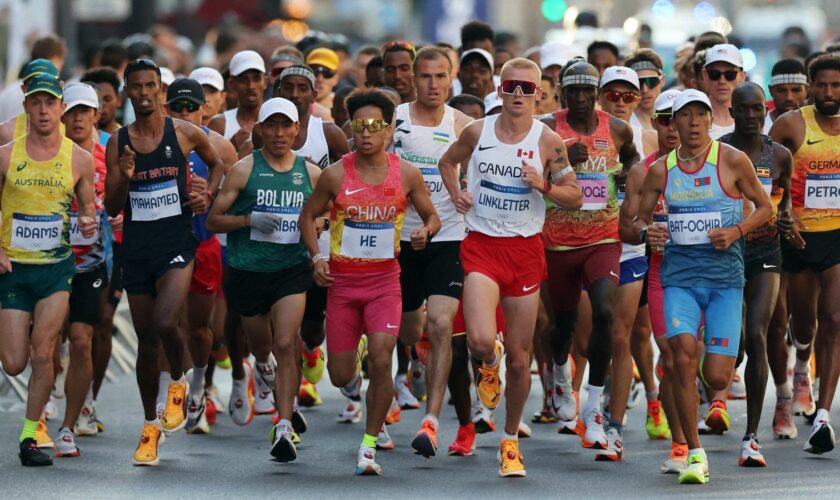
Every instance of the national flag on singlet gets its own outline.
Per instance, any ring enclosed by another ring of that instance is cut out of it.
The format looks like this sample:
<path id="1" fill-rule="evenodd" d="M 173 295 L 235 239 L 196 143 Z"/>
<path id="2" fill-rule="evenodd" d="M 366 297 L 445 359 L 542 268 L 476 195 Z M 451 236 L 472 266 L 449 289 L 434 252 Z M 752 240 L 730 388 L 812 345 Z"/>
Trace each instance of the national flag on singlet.
<path id="1" fill-rule="evenodd" d="M 534 154 L 532 150 L 526 150 L 519 148 L 517 154 L 518 157 L 523 158 L 533 159 L 533 154 Z"/>
<path id="2" fill-rule="evenodd" d="M 605 139 L 594 139 L 593 144 L 594 142 L 594 147 L 598 149 L 608 149 L 609 147 L 609 141 Z"/>
<path id="3" fill-rule="evenodd" d="M 756 171 L 757 176 L 762 177 L 766 177 L 770 176 L 770 170 L 767 168 L 757 168 Z"/>
<path id="4" fill-rule="evenodd" d="M 694 186 L 697 187 L 706 186 L 710 185 L 710 177 L 705 177 L 701 178 L 695 178 L 694 181 Z"/>
<path id="5" fill-rule="evenodd" d="M 444 132 L 433 132 L 433 141 L 445 143 L 449 144 L 449 134 Z"/>

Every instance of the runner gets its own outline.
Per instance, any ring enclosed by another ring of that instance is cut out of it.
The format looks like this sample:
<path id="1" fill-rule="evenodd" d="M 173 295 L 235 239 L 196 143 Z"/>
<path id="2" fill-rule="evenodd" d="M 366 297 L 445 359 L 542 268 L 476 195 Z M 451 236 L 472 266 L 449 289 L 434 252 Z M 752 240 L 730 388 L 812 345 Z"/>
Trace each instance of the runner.
<path id="1" fill-rule="evenodd" d="M 698 402 L 696 379 L 699 373 L 705 384 L 715 391 L 724 390 L 731 380 L 740 343 L 744 278 L 742 237 L 766 223 L 772 213 L 771 202 L 758 179 L 748 157 L 740 151 L 711 139 L 712 106 L 708 96 L 690 88 L 675 99 L 672 110 L 681 146 L 653 163 L 645 180 L 639 213 L 633 227 L 641 239 L 656 248 L 665 246 L 661 273 L 668 340 L 673 353 L 675 381 L 673 390 L 680 421 L 689 449 L 686 468 L 679 474 L 679 483 L 706 483 L 709 479 L 708 461 L 700 442 L 696 421 Z M 664 196 L 668 209 L 668 226 L 650 223 L 659 196 Z M 742 217 L 743 197 L 755 204 L 755 210 L 747 218 Z M 705 322 L 704 351 L 698 345 L 697 336 L 702 318 Z"/>
<path id="2" fill-rule="evenodd" d="M 765 224 L 745 236 L 744 262 L 745 276 L 745 340 L 747 361 L 745 373 L 747 400 L 747 428 L 742 444 L 739 465 L 765 467 L 766 463 L 757 441 L 758 428 L 766 388 L 768 371 L 767 358 L 767 330 L 774 311 L 778 294 L 782 260 L 777 223 L 786 235 L 794 224 L 790 214 L 790 177 L 792 159 L 788 150 L 761 133 L 766 113 L 765 103 L 766 99 L 763 89 L 755 83 L 747 82 L 736 87 L 732 99 L 732 115 L 735 121 L 734 132 L 721 137 L 720 141 L 744 152 L 750 158 L 760 182 L 773 203 L 773 217 Z M 751 206 L 747 203 L 744 210 L 752 210 Z"/>
<path id="3" fill-rule="evenodd" d="M 463 93 L 473 95 L 483 100 L 487 95 L 495 90 L 495 83 L 493 77 L 493 70 L 494 64 L 492 55 L 484 49 L 478 48 L 474 48 L 463 52 L 460 58 L 458 78 Z"/>
<path id="4" fill-rule="evenodd" d="M 404 41 L 393 41 L 385 44 L 382 49 L 382 53 L 384 77 L 384 85 L 394 88 L 399 93 L 402 104 L 417 100 L 417 93 L 414 82 L 413 75 L 413 63 L 416 53 L 414 46 L 410 42 Z"/>
<path id="5" fill-rule="evenodd" d="M 226 95 L 223 76 L 216 69 L 209 67 L 202 67 L 194 69 L 190 74 L 188 78 L 196 81 L 201 85 L 204 95 L 205 102 L 201 107 L 201 121 L 200 125 L 208 126 L 211 119 L 221 112 L 225 102 Z"/>
<path id="6" fill-rule="evenodd" d="M 103 67 L 90 70 L 83 74 L 80 81 L 94 86 L 98 94 L 100 105 L 99 121 L 97 125 L 99 132 L 99 143 L 106 147 L 109 137 L 122 126 L 115 120 L 118 109 L 122 107 L 123 101 L 120 91 L 121 82 L 116 71 L 108 67 Z"/>
<path id="7" fill-rule="evenodd" d="M 54 379 L 53 353 L 66 317 L 75 267 L 70 238 L 70 207 L 75 193 L 79 200 L 78 224 L 83 238 L 93 238 L 96 230 L 94 199 L 94 165 L 92 156 L 60 132 L 60 118 L 64 110 L 61 81 L 43 73 L 27 80 L 23 106 L 32 130 L 0 148 L 0 181 L 2 185 L 2 235 L 0 239 L 0 303 L 0 324 L 4 330 L 0 336 L 0 362 L 8 375 L 15 376 L 31 365 L 25 418 L 19 440 L 19 457 L 23 466 L 52 466 L 52 458 L 38 449 L 35 438 L 42 412 L 49 396 Z"/>
<path id="8" fill-rule="evenodd" d="M 632 123 L 635 110 L 641 101 L 640 90 L 640 80 L 633 69 L 622 66 L 612 66 L 605 69 L 601 79 L 601 91 L 599 95 L 599 104 L 601 110 L 628 123 L 633 131 L 633 142 L 640 155 L 654 151 L 656 146 L 656 135 L 654 131 L 645 129 Z"/>
<path id="9" fill-rule="evenodd" d="M 768 134 L 773 122 L 786 112 L 796 110 L 804 105 L 808 97 L 808 78 L 805 68 L 800 61 L 793 59 L 784 59 L 775 63 L 771 71 L 771 82 L 769 86 L 769 91 L 775 108 L 767 113 L 762 133 Z"/>
<path id="10" fill-rule="evenodd" d="M 54 63 L 46 59 L 36 59 L 29 62 L 22 71 L 22 77 L 21 90 L 25 93 L 29 82 L 36 76 L 41 75 L 47 75 L 55 78 L 59 78 L 59 72 Z M 19 137 L 29 132 L 28 125 L 28 114 L 24 111 L 0 125 L 0 144 L 6 144 Z"/>
<path id="11" fill-rule="evenodd" d="M 545 279 L 545 258 L 539 237 L 545 212 L 543 195 L 562 207 L 571 209 L 580 208 L 581 194 L 567 161 L 562 138 L 532 117 L 540 92 L 541 72 L 536 64 L 524 58 L 515 58 L 505 64 L 501 75 L 502 83 L 498 91 L 504 102 L 502 113 L 469 124 L 439 162 L 443 183 L 458 211 L 465 214 L 465 224 L 470 231 L 460 247 L 464 272 L 464 311 L 469 349 L 473 358 L 482 362 L 477 387 L 482 402 L 491 410 L 498 406 L 502 389 L 499 375 L 503 346 L 496 339 L 497 328 L 493 311 L 501 300 L 506 322 L 507 378 L 505 426 L 499 452 L 501 476 L 526 476 L 518 441 L 518 429 L 530 388 L 530 356 L 539 300 L 540 283 Z M 468 163 L 468 189 L 461 191 L 457 166 Z M 550 173 L 553 183 L 546 181 Z"/>
<path id="12" fill-rule="evenodd" d="M 290 150 L 299 128 L 298 112 L 294 104 L 286 99 L 273 98 L 263 104 L 258 121 L 265 146 L 239 162 L 228 176 L 207 221 L 208 230 L 229 233 L 229 271 L 225 286 L 231 309 L 241 316 L 243 326 L 256 361 L 255 375 L 261 384 L 276 391 L 279 422 L 272 430 L 271 455 L 282 463 L 297 459 L 292 434 L 292 406 L 299 379 L 297 364 L 298 357 L 297 338 L 305 307 L 306 291 L 311 286 L 312 274 L 305 250 L 300 242 L 300 232 L 297 219 L 303 205 L 311 194 L 321 170 Z"/>
<path id="13" fill-rule="evenodd" d="M 327 333 L 328 365 L 331 382 L 348 397 L 359 395 L 362 382 L 358 346 L 363 333 L 367 334 L 368 356 L 367 367 L 370 380 L 367 394 L 368 412 L 364 436 L 359 450 L 356 475 L 380 475 L 382 470 L 375 460 L 376 436 L 382 430 L 394 389 L 391 377 L 391 361 L 399 329 L 401 310 L 398 255 L 400 250 L 399 237 L 408 200 L 422 217 L 424 226 L 411 235 L 414 249 L 419 251 L 441 227 L 422 177 L 416 168 L 384 150 L 392 134 L 394 102 L 379 90 L 359 90 L 348 96 L 347 105 L 358 151 L 345 156 L 325 170 L 314 192 L 306 204 L 300 218 L 302 238 L 314 267 L 314 279 L 322 286 L 329 287 L 327 307 Z M 333 203 L 330 214 L 331 249 L 329 262 L 319 252 L 315 222 L 329 207 Z"/>
<path id="14" fill-rule="evenodd" d="M 338 71 L 340 63 L 338 55 L 331 49 L 324 47 L 320 47 L 315 49 L 308 53 L 305 60 L 305 64 L 310 67 L 316 76 L 317 103 L 322 106 L 328 113 L 332 106 L 333 98 L 333 91 L 339 80 Z"/>
<path id="15" fill-rule="evenodd" d="M 543 122 L 564 137 L 564 143 L 569 146 L 569 160 L 581 185 L 584 199 L 582 207 L 573 210 L 548 206 L 543 236 L 548 264 L 549 291 L 555 326 L 552 338 L 554 388 L 550 404 L 553 412 L 561 421 L 574 421 L 578 414 L 577 396 L 573 390 L 569 353 L 578 317 L 578 308 L 582 288 L 587 291 L 592 307 L 592 327 L 586 352 L 590 364 L 588 398 L 581 415 L 586 431 L 581 436 L 581 446 L 605 451 L 596 455 L 596 459 L 620 459 L 621 445 L 621 421 L 609 421 L 609 437 L 605 432 L 600 402 L 612 353 L 613 313 L 620 276 L 619 261 L 621 250 L 618 235 L 619 218 L 617 193 L 624 175 L 639 158 L 628 123 L 594 109 L 600 88 L 597 68 L 585 62 L 578 62 L 568 67 L 562 75 L 562 95 L 568 108 L 543 118 Z"/>
<path id="16" fill-rule="evenodd" d="M 208 127 L 218 133 L 231 142 L 238 151 L 245 141 L 250 138 L 252 129 L 257 120 L 267 82 L 265 64 L 262 58 L 257 52 L 250 50 L 245 50 L 236 53 L 231 60 L 229 66 L 231 75 L 229 81 L 231 89 L 237 98 L 238 107 L 223 112 L 210 120 Z"/>
<path id="17" fill-rule="evenodd" d="M 628 123 L 641 127 L 644 130 L 654 130 L 652 117 L 655 112 L 654 105 L 663 88 L 665 79 L 663 72 L 663 65 L 661 57 L 654 50 L 647 48 L 640 48 L 628 56 L 624 61 L 624 65 L 634 70 L 637 74 L 640 84 L 641 98 Z"/>
<path id="18" fill-rule="evenodd" d="M 174 432 L 186 426 L 187 418 L 184 404 L 189 388 L 183 372 L 183 339 L 178 325 L 189 288 L 197 243 L 192 224 L 192 213 L 204 213 L 219 183 L 224 166 L 202 130 L 189 123 L 163 116 L 159 105 L 160 73 L 158 66 L 146 58 L 129 62 L 124 73 L 126 91 L 138 120 L 122 129 L 109 142 L 106 153 L 107 167 L 105 206 L 109 214 L 115 216 L 125 209 L 125 229 L 122 260 L 124 286 L 128 294 L 133 325 L 138 338 L 137 376 L 145 417 L 142 435 L 134 456 L 134 465 L 158 465 L 157 446 L 164 438 L 163 432 Z M 199 193 L 190 190 L 186 157 L 195 149 L 211 171 L 207 190 Z M 160 371 L 157 362 L 159 345 L 161 341 L 172 376 L 162 417 L 156 414 L 156 401 Z"/>
<path id="19" fill-rule="evenodd" d="M 840 320 L 835 313 L 834 299 L 840 292 L 840 248 L 840 195 L 836 191 L 836 177 L 840 172 L 837 160 L 840 149 L 840 108 L 838 93 L 840 85 L 840 56 L 824 55 L 814 59 L 808 67 L 810 86 L 814 104 L 784 114 L 774 122 L 769 135 L 792 152 L 794 165 L 791 181 L 791 198 L 796 226 L 782 238 L 783 268 L 789 275 L 789 303 L 793 324 L 792 331 L 797 348 L 810 345 L 815 332 L 825 349 L 816 349 L 818 375 L 820 380 L 817 409 L 811 433 L 805 447 L 806 452 L 820 454 L 834 449 L 834 432 L 830 424 L 829 413 L 837 383 L 838 370 L 833 355 L 840 330 Z M 794 375 L 794 388 L 811 385 L 808 378 Z M 805 371 L 797 366 L 794 371 Z M 806 362 L 797 360 L 797 365 Z"/>
<path id="20" fill-rule="evenodd" d="M 705 54 L 705 61 L 702 71 L 702 80 L 712 105 L 712 128 L 710 134 L 712 138 L 716 140 L 721 136 L 734 130 L 734 121 L 730 114 L 731 98 L 735 87 L 744 81 L 746 74 L 743 70 L 743 58 L 739 50 L 734 45 L 725 43 L 716 45 L 708 49 Z"/>

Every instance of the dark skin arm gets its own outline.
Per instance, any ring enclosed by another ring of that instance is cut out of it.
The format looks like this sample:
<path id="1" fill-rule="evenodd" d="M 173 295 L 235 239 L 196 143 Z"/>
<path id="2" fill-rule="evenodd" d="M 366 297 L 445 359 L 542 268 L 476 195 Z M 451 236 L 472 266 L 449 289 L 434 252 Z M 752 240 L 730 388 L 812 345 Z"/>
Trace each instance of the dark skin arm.
<path id="1" fill-rule="evenodd" d="M 226 120 L 223 114 L 218 114 L 209 121 L 207 126 L 213 131 L 217 132 L 221 135 L 224 135 Z"/>
<path id="2" fill-rule="evenodd" d="M 323 122 L 323 128 L 327 143 L 329 152 L 329 160 L 334 163 L 338 161 L 346 154 L 350 152 L 350 148 L 347 138 L 342 130 L 335 123 Z"/>
<path id="3" fill-rule="evenodd" d="M 789 150 L 785 147 L 775 142 L 773 146 L 774 160 L 778 177 L 776 181 L 778 187 L 783 190 L 782 197 L 777 208 L 777 215 L 776 224 L 778 229 L 793 246 L 802 250 L 805 246 L 805 242 L 798 230 L 791 214 L 790 182 L 793 166 L 792 156 Z"/>
<path id="4" fill-rule="evenodd" d="M 616 180 L 620 186 L 623 186 L 627 175 L 632 167 L 641 160 L 639 153 L 636 149 L 633 139 L 633 132 L 631 127 L 625 122 L 614 117 L 610 117 L 610 127 L 612 138 L 618 149 L 619 156 L 619 160 L 622 164 L 622 168 L 621 172 L 616 174 Z"/>
<path id="5" fill-rule="evenodd" d="M 129 183 L 134 173 L 136 154 L 126 144 L 122 151 L 118 151 L 118 135 L 114 134 L 110 138 L 106 147 L 106 164 L 107 172 L 105 182 L 106 186 L 105 193 L 105 207 L 109 216 L 117 217 L 124 208 L 128 193 Z"/>
<path id="6" fill-rule="evenodd" d="M 208 167 L 209 177 L 207 182 L 206 191 L 213 193 L 217 192 L 225 171 L 225 165 L 211 144 L 209 137 L 203 130 L 188 122 L 177 119 L 173 119 L 180 144 L 186 158 L 190 151 L 195 151 Z M 206 196 L 203 189 L 200 193 L 193 192 L 189 194 L 190 200 L 183 204 L 191 209 L 194 213 L 201 214 L 206 212 L 212 201 L 210 196 Z"/>

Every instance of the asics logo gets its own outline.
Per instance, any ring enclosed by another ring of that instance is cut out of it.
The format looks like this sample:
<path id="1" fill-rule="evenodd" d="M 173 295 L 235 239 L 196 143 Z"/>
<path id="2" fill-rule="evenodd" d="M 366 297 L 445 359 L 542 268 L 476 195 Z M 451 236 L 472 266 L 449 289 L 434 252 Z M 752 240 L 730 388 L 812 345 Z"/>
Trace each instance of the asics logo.
<path id="1" fill-rule="evenodd" d="M 350 196 L 361 191 L 365 190 L 367 188 L 361 188 L 353 190 L 351 190 L 348 188 L 345 189 L 345 194 L 346 196 Z"/>
<path id="2" fill-rule="evenodd" d="M 524 291 L 522 292 L 528 292 L 539 286 L 539 283 L 536 284 L 531 286 L 523 286 L 522 290 Z"/>
<path id="3" fill-rule="evenodd" d="M 97 279 L 93 284 L 93 288 L 98 288 L 101 286 L 102 282 L 102 280 L 101 279 Z"/>
<path id="4" fill-rule="evenodd" d="M 17 165 L 16 169 L 17 171 L 21 171 L 25 169 L 27 165 L 27 163 L 28 162 L 24 161 Z"/>

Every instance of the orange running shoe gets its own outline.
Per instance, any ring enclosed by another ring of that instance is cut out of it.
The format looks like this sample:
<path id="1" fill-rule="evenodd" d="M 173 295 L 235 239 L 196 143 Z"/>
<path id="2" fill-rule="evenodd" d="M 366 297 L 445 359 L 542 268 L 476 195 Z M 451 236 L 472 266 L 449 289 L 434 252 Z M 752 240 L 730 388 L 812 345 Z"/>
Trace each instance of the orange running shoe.
<path id="1" fill-rule="evenodd" d="M 391 425 L 400 421 L 401 419 L 401 410 L 400 406 L 396 402 L 396 398 L 392 399 L 392 404 L 387 414 L 386 413 L 385 424 L 387 425 Z"/>
<path id="2" fill-rule="evenodd" d="M 172 433 L 180 430 L 187 424 L 187 413 L 185 403 L 187 394 L 189 390 L 189 385 L 186 377 L 182 375 L 182 382 L 169 382 L 166 404 L 161 420 L 161 428 L 166 432 Z"/>
<path id="3" fill-rule="evenodd" d="M 435 424 L 430 420 L 425 420 L 422 424 L 420 429 L 416 434 L 414 439 L 411 444 L 416 453 L 425 457 L 430 458 L 436 455 L 437 443 L 437 429 Z"/>
<path id="4" fill-rule="evenodd" d="M 134 465 L 141 466 L 155 466 L 159 465 L 158 447 L 165 441 L 165 436 L 161 428 L 157 425 L 144 423 L 143 431 L 137 448 L 134 455 Z"/>
<path id="5" fill-rule="evenodd" d="M 704 419 L 705 423 L 709 428 L 711 433 L 718 434 L 723 434 L 730 428 L 730 419 L 728 414 L 726 402 L 719 400 L 714 400 L 710 405 L 709 410 Z"/>
<path id="6" fill-rule="evenodd" d="M 503 439 L 500 444 L 499 458 L 500 462 L 499 475 L 502 477 L 526 477 L 527 475 L 524 464 L 522 462 L 523 457 L 518 446 L 518 440 L 513 440 Z"/>
<path id="7" fill-rule="evenodd" d="M 499 372 L 504 351 L 503 344 L 497 340 L 496 342 L 495 351 L 497 362 L 493 367 L 488 367 L 483 362 L 479 370 L 479 381 L 477 385 L 477 391 L 479 396 L 484 406 L 493 411 L 498 406 L 502 393 L 502 384 L 499 376 Z"/>
<path id="8" fill-rule="evenodd" d="M 448 451 L 449 455 L 466 456 L 472 455 L 475 449 L 475 445 L 476 431 L 473 423 L 459 426 L 455 441 L 449 446 Z"/>

